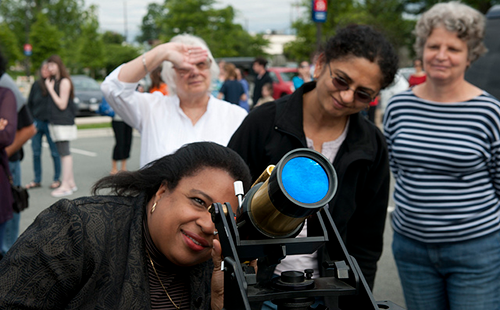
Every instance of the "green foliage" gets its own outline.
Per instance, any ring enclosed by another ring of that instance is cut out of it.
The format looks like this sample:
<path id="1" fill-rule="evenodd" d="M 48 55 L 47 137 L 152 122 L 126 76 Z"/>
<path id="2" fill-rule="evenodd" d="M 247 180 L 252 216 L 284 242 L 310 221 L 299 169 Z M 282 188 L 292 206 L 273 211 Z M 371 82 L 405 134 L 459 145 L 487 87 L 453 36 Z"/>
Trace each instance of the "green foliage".
<path id="1" fill-rule="evenodd" d="M 435 4 L 439 2 L 443 2 L 444 1 L 432 0 L 405 0 L 404 3 L 405 7 L 405 11 L 409 14 L 416 14 L 414 15 L 420 14 L 427 10 Z M 461 2 L 470 6 L 478 10 L 484 14 L 488 13 L 487 12 L 493 5 L 500 4 L 500 0 L 462 0 Z"/>
<path id="2" fill-rule="evenodd" d="M 5 22 L 0 24 L 0 51 L 4 57 L 7 61 L 7 67 L 15 64 L 15 62 L 21 60 L 23 56 L 19 48 L 19 44 L 17 39 L 14 33 L 8 26 Z"/>
<path id="3" fill-rule="evenodd" d="M 413 28 L 414 22 L 403 19 L 404 5 L 403 0 L 387 0 L 383 1 L 373 0 L 358 1 L 352 0 L 337 0 L 328 2 L 327 21 L 321 25 L 321 45 L 330 37 L 335 35 L 337 29 L 353 23 L 370 25 L 383 32 L 391 43 L 397 48 L 404 46 L 411 46 L 412 39 L 411 32 Z M 316 24 L 312 22 L 311 13 L 311 1 L 304 0 L 301 5 L 306 8 L 307 13 L 301 18 L 296 21 L 292 26 L 296 30 L 297 40 L 286 44 L 284 49 L 285 55 L 289 58 L 297 61 L 303 59 L 312 59 L 312 57 L 318 49 L 318 43 L 316 39 L 317 28 Z"/>
<path id="4" fill-rule="evenodd" d="M 95 77 L 96 70 L 100 69 L 104 64 L 103 57 L 104 59 L 104 44 L 98 31 L 99 24 L 96 16 L 90 16 L 86 22 L 82 27 L 82 31 L 79 44 L 79 53 L 78 57 L 80 66 L 85 68 L 89 68 L 91 72 L 91 76 Z"/>
<path id="5" fill-rule="evenodd" d="M 104 44 L 120 44 L 125 41 L 125 40 L 124 36 L 118 33 L 111 31 L 106 31 L 102 36 L 102 40 Z"/>
<path id="6" fill-rule="evenodd" d="M 103 66 L 108 74 L 117 67 L 123 63 L 127 62 L 135 58 L 141 54 L 135 47 L 128 45 L 109 43 L 111 44 L 105 44 L 106 56 L 105 54 Z"/>
<path id="7" fill-rule="evenodd" d="M 234 23 L 235 12 L 232 6 L 220 9 L 213 9 L 214 0 L 166 0 L 163 6 L 158 5 L 156 6 L 150 5 L 148 13 L 143 19 L 141 40 L 151 40 L 158 39 L 162 42 L 167 42 L 173 37 L 178 34 L 187 33 L 198 36 L 205 40 L 211 51 L 214 57 L 228 57 L 245 56 L 264 55 L 263 48 L 268 45 L 268 41 L 261 36 L 253 37 L 246 32 L 241 25 Z"/>
<path id="8" fill-rule="evenodd" d="M 32 36 L 27 34 L 32 31 L 32 27 L 35 23 L 40 13 L 44 13 L 50 25 L 54 25 L 61 33 L 60 39 L 64 48 L 64 50 L 74 48 L 74 40 L 79 36 L 81 27 L 85 18 L 86 13 L 83 9 L 84 4 L 83 0 L 28 0 L 24 1 L 14 0 L 0 0 L 0 15 L 5 23 L 7 23 L 17 38 L 20 50 L 22 50 L 22 45 Z"/>
<path id="9" fill-rule="evenodd" d="M 161 28 L 160 24 L 161 24 L 160 20 L 167 12 L 164 6 L 160 4 L 156 3 L 150 3 L 148 6 L 147 14 L 143 17 L 142 21 L 141 30 L 141 34 L 136 37 L 136 42 L 152 42 L 160 38 Z"/>
<path id="10" fill-rule="evenodd" d="M 31 59 L 32 64 L 31 71 L 34 72 L 40 67 L 43 61 L 53 54 L 61 54 L 61 41 L 62 33 L 54 26 L 49 23 L 47 16 L 40 12 L 36 15 L 37 21 L 32 25 L 29 39 L 33 47 Z"/>

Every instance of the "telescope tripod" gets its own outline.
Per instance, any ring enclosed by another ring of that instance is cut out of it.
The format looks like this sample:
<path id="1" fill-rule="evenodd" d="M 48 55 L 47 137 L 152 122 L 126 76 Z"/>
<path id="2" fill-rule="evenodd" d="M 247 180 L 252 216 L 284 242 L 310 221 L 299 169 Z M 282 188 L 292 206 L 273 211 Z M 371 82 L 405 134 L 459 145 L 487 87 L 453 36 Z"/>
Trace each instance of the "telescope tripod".
<path id="1" fill-rule="evenodd" d="M 383 309 L 402 310 L 404 309 L 389 301 L 376 302 L 354 258 L 349 255 L 332 219 L 327 207 L 320 210 L 317 215 L 322 234 L 305 238 L 277 238 L 252 240 L 252 236 L 245 236 L 241 238 L 239 230 L 245 225 L 252 225 L 247 222 L 236 223 L 235 216 L 228 204 L 214 203 L 209 210 L 212 215 L 212 219 L 219 233 L 219 237 L 222 247 L 224 278 L 224 309 L 241 310 L 260 309 L 263 302 L 269 300 L 278 305 L 278 310 L 306 310 L 311 309 L 316 297 L 323 297 L 327 306 L 318 306 L 315 310 Z M 286 255 L 311 254 L 322 246 L 326 246 L 330 259 L 327 263 L 327 277 L 311 279 L 312 270 L 292 271 L 285 272 L 279 277 L 272 279 L 274 268 Z M 253 260 L 259 258 L 258 276 L 253 268 L 242 262 Z"/>

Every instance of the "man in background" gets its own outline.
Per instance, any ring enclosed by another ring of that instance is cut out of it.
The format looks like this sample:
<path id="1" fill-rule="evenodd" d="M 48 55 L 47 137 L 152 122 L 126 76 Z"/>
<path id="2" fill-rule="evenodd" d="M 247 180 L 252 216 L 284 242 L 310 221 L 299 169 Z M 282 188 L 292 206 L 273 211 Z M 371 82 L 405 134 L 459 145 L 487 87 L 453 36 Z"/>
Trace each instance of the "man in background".
<path id="1" fill-rule="evenodd" d="M 255 71 L 256 77 L 254 83 L 253 98 L 252 98 L 254 106 L 262 96 L 262 88 L 264 84 L 269 83 L 273 83 L 272 79 L 266 69 L 267 60 L 261 57 L 257 57 L 254 61 L 252 66 L 254 73 Z"/>

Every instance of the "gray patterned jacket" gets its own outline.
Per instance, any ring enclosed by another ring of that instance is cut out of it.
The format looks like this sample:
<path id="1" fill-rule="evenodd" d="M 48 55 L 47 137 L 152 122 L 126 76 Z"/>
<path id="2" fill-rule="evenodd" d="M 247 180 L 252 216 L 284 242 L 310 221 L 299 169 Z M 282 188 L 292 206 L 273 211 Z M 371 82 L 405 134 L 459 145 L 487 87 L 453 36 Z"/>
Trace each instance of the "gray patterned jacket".
<path id="1" fill-rule="evenodd" d="M 0 262 L 0 309 L 150 309 L 149 286 L 147 278 L 147 265 L 144 242 L 142 236 L 142 228 L 144 197 L 93 196 L 70 200 L 60 200 L 40 214 L 29 228 L 25 231 L 7 254 Z M 210 309 L 210 284 L 213 265 L 211 261 L 193 267 L 190 273 L 191 301 L 191 309 Z"/>

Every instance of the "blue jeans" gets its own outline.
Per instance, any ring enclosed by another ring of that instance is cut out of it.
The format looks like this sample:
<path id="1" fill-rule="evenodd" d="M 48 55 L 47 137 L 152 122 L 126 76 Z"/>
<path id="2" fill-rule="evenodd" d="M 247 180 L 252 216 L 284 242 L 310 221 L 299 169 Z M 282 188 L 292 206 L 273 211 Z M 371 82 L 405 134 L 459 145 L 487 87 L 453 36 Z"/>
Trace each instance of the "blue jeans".
<path id="1" fill-rule="evenodd" d="M 437 244 L 426 244 L 406 237 L 394 231 L 392 248 L 401 281 L 406 302 L 407 309 L 437 310 L 450 309 L 455 310 L 468 309 L 481 310 L 500 309 L 500 230 L 486 236 L 461 242 Z"/>
<path id="2" fill-rule="evenodd" d="M 6 253 L 15 242 L 19 234 L 20 213 L 13 213 L 13 218 L 8 221 L 4 223 L 3 243 L 0 249 L 2 252 Z M 14 185 L 21 186 L 21 168 L 20 161 L 15 161 L 13 162 L 9 161 L 9 167 L 13 180 Z"/>
<path id="3" fill-rule="evenodd" d="M 35 176 L 33 182 L 37 183 L 41 183 L 42 167 L 41 162 L 42 140 L 43 135 L 45 135 L 50 148 L 51 154 L 54 164 L 54 176 L 53 180 L 55 181 L 59 180 L 61 171 L 61 162 L 59 154 L 56 146 L 54 142 L 51 138 L 48 128 L 48 122 L 35 119 L 34 123 L 37 129 L 37 133 L 32 137 L 33 163 Z"/>

